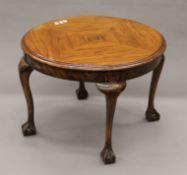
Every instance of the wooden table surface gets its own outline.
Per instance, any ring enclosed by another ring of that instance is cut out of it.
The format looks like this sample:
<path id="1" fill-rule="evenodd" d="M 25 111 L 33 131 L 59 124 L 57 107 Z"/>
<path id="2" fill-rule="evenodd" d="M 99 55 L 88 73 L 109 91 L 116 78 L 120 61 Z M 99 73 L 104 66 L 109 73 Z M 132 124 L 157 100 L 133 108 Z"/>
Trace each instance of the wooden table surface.
<path id="1" fill-rule="evenodd" d="M 24 52 L 34 59 L 59 67 L 71 68 L 73 67 L 77 69 L 86 70 L 90 69 L 94 70 L 119 69 L 145 63 L 161 55 L 165 49 L 165 42 L 161 34 L 152 28 L 148 26 L 132 20 L 112 17 L 90 16 L 84 16 L 80 17 L 74 17 L 64 18 L 48 22 L 35 27 L 28 32 L 22 39 L 22 45 Z"/>

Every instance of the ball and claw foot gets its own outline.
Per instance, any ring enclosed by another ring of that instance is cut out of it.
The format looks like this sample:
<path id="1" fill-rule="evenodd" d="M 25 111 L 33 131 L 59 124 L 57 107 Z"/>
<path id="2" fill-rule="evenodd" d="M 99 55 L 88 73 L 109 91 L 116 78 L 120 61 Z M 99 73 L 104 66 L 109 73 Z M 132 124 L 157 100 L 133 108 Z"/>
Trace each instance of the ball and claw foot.
<path id="1" fill-rule="evenodd" d="M 88 92 L 85 90 L 78 88 L 76 91 L 77 98 L 80 100 L 87 99 L 88 95 Z"/>
<path id="2" fill-rule="evenodd" d="M 24 136 L 29 136 L 37 134 L 36 133 L 36 129 L 34 124 L 27 122 L 23 124 L 22 127 L 22 131 Z"/>
<path id="3" fill-rule="evenodd" d="M 160 115 L 154 108 L 152 109 L 148 109 L 146 112 L 146 120 L 150 122 L 157 121 L 160 119 Z"/>
<path id="4" fill-rule="evenodd" d="M 105 164 L 110 164 L 115 163 L 115 159 L 116 161 L 115 156 L 115 155 L 112 149 L 106 148 L 104 148 L 101 153 L 102 154 L 100 154 L 102 159 Z"/>

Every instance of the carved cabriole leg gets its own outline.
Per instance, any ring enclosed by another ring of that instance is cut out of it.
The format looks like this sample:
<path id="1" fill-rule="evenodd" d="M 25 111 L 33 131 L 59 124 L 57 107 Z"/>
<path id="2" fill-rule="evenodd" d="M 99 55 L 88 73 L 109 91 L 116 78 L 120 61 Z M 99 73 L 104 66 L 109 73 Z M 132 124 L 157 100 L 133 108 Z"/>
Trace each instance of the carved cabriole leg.
<path id="1" fill-rule="evenodd" d="M 97 86 L 97 87 L 101 92 L 105 94 L 106 100 L 106 123 L 105 140 L 105 145 L 102 151 L 101 152 L 101 158 L 102 158 L 104 163 L 107 164 L 114 163 L 115 161 L 115 155 L 112 148 L 112 142 L 111 144 L 112 134 L 112 130 L 113 120 L 116 104 L 117 98 L 121 92 L 125 89 L 126 85 L 126 83 L 121 83 L 117 84 L 115 83 L 105 84 L 101 84 L 99 83 L 95 85 Z"/>
<path id="2" fill-rule="evenodd" d="M 146 117 L 147 121 L 156 121 L 160 119 L 160 115 L 156 110 L 154 106 L 154 102 L 155 94 L 157 86 L 161 72 L 163 67 L 164 61 L 164 56 L 163 54 L 161 61 L 158 66 L 157 66 L 153 72 L 150 88 L 149 97 L 148 106 L 146 112 Z"/>
<path id="3" fill-rule="evenodd" d="M 77 98 L 80 100 L 85 99 L 88 97 L 88 93 L 85 87 L 85 85 L 83 81 L 80 81 L 79 83 L 79 87 L 76 91 Z"/>
<path id="4" fill-rule="evenodd" d="M 30 75 L 33 70 L 31 66 L 26 62 L 24 58 L 22 58 L 19 64 L 19 73 L 22 86 L 26 100 L 27 104 L 28 112 L 28 118 L 27 122 L 22 125 L 22 131 L 24 136 L 28 136 L 36 134 L 36 130 L 34 122 L 34 108 L 33 103 L 32 94 L 30 89 L 29 80 Z"/>

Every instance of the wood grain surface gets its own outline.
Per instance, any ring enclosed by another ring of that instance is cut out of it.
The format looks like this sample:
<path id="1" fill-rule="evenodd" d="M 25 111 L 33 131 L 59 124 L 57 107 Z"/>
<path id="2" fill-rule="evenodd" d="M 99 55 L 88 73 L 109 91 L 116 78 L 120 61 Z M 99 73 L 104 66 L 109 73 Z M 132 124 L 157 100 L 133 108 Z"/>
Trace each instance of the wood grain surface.
<path id="1" fill-rule="evenodd" d="M 107 70 L 127 68 L 146 63 L 155 59 L 162 55 L 165 49 L 165 41 L 161 34 L 149 26 L 131 20 L 119 18 L 98 16 L 83 16 L 81 17 L 70 17 L 48 22 L 35 27 L 25 34 L 22 40 L 22 47 L 25 53 L 37 61 L 58 67 L 61 67 L 69 69 L 90 70 Z"/>

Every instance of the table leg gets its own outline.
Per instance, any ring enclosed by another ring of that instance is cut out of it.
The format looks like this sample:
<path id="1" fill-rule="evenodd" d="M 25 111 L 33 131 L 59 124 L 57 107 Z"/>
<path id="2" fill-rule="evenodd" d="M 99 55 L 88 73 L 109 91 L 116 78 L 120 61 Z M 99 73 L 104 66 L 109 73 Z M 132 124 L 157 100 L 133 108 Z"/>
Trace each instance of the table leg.
<path id="1" fill-rule="evenodd" d="M 22 58 L 19 64 L 19 74 L 22 86 L 26 100 L 27 104 L 28 114 L 28 118 L 27 122 L 22 125 L 22 131 L 24 136 L 28 136 L 36 134 L 36 130 L 34 122 L 34 108 L 33 103 L 32 94 L 30 89 L 29 80 L 30 75 L 33 70 L 31 66 L 26 62 L 24 58 Z"/>
<path id="2" fill-rule="evenodd" d="M 161 72 L 163 67 L 164 61 L 164 56 L 163 54 L 161 61 L 158 66 L 157 66 L 153 72 L 150 88 L 149 95 L 148 106 L 146 112 L 146 117 L 147 121 L 156 121 L 160 119 L 160 115 L 157 111 L 154 106 L 154 102 L 156 90 L 158 83 Z"/>
<path id="3" fill-rule="evenodd" d="M 105 145 L 101 153 L 101 158 L 102 158 L 104 163 L 107 164 L 114 163 L 115 161 L 115 155 L 112 148 L 111 137 L 112 139 L 112 131 L 113 119 L 116 105 L 117 99 L 117 98 L 121 92 L 125 89 L 126 85 L 126 83 L 116 84 L 117 83 L 106 84 L 102 84 L 98 83 L 97 85 L 96 83 L 97 88 L 105 95 L 106 99 L 106 123 L 105 140 Z"/>
<path id="4" fill-rule="evenodd" d="M 80 100 L 85 99 L 88 97 L 88 93 L 85 87 L 85 85 L 83 81 L 80 81 L 79 83 L 79 87 L 76 91 L 77 98 Z"/>

